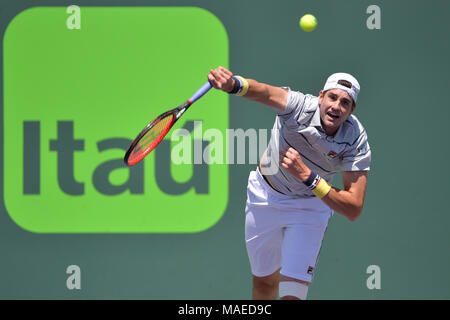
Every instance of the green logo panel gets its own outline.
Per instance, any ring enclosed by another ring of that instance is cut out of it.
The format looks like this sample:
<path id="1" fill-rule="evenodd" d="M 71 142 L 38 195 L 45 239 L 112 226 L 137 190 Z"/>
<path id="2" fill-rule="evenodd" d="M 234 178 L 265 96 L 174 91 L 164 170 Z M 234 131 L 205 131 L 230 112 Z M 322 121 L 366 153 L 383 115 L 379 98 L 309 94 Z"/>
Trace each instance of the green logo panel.
<path id="1" fill-rule="evenodd" d="M 80 14 L 76 17 L 64 7 L 36 7 L 24 11 L 15 17 L 8 26 L 4 38 L 4 195 L 6 208 L 12 219 L 25 230 L 40 233 L 177 233 L 200 232 L 213 226 L 225 212 L 228 200 L 228 167 L 222 164 L 177 164 L 171 161 L 171 150 L 174 146 L 169 137 L 140 164 L 130 168 L 124 167 L 122 159 L 129 144 L 146 124 L 161 113 L 181 104 L 206 82 L 206 72 L 219 65 L 228 66 L 228 38 L 224 26 L 213 14 L 203 9 L 191 7 L 80 7 Z M 228 95 L 212 90 L 187 111 L 173 129 L 183 128 L 194 132 L 194 124 L 201 123 L 202 130 L 215 129 L 225 134 L 228 123 Z M 208 142 L 191 138 L 192 145 L 207 146 Z M 68 22 L 78 22 L 79 28 L 68 28 Z"/>

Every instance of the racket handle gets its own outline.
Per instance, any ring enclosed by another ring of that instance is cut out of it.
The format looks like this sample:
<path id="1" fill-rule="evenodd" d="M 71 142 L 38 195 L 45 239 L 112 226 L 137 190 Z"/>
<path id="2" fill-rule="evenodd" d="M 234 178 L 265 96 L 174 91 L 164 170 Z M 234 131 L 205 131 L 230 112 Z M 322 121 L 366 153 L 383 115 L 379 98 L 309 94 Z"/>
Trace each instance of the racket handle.
<path id="1" fill-rule="evenodd" d="M 198 100 L 200 98 L 212 88 L 212 86 L 210 82 L 208 81 L 196 92 L 195 93 L 188 101 L 192 102 L 191 103 L 191 104 Z"/>

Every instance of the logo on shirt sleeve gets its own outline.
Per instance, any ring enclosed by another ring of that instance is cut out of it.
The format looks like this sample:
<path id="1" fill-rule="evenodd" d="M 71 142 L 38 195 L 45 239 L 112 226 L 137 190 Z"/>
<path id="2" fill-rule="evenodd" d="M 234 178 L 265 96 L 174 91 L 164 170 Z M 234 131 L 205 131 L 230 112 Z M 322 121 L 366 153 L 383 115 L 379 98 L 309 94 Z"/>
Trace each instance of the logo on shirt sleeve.
<path id="1" fill-rule="evenodd" d="M 359 154 L 360 153 L 365 153 L 367 150 L 367 143 L 364 143 L 363 145 L 357 148 Z"/>

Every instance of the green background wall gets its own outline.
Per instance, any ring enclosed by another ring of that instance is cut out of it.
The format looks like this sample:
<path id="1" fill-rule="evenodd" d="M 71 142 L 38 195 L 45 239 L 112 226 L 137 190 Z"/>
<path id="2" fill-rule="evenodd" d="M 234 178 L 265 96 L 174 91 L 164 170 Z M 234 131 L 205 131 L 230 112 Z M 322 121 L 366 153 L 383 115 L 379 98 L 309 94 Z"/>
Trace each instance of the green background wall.
<path id="1" fill-rule="evenodd" d="M 315 278 L 308 295 L 309 299 L 450 299 L 449 219 L 446 198 L 448 191 L 448 124 L 450 114 L 447 96 L 449 86 L 450 54 L 448 14 L 450 5 L 449 1 L 373 1 L 347 0 L 297 1 L 291 0 L 269 1 L 264 0 L 150 1 L 77 1 L 82 11 L 84 6 L 190 6 L 206 9 L 220 20 L 228 34 L 228 66 L 234 73 L 275 85 L 285 85 L 306 93 L 318 94 L 328 74 L 344 71 L 355 75 L 362 86 L 355 113 L 367 130 L 373 155 L 365 206 L 362 216 L 352 223 L 336 213 L 330 221 L 322 249 Z M 49 234 L 27 232 L 14 223 L 4 205 L 5 190 L 13 186 L 1 183 L 0 190 L 0 299 L 247 299 L 251 297 L 251 276 L 244 243 L 244 212 L 247 178 L 254 164 L 228 166 L 228 200 L 224 214 L 214 226 L 200 233 L 121 233 Z M 275 113 L 268 108 L 237 97 L 229 97 L 229 128 L 272 128 Z M 68 6 L 75 3 L 64 1 L 15 1 L 0 3 L 0 31 L 3 36 L 6 28 L 17 14 L 33 6 Z M 70 264 L 81 267 L 81 290 L 68 290 L 66 269 Z M 366 268 L 375 264 L 381 268 L 381 290 L 368 290 Z M 366 25 L 368 7 L 374 4 L 381 8 L 381 30 L 369 30 Z M 298 26 L 298 20 L 304 13 L 313 13 L 320 23 L 314 32 L 305 33 Z M 6 155 L 2 147 L 0 157 L 0 179 L 4 182 Z M 195 71 L 190 80 L 204 82 L 207 69 Z M 1 81 L 1 124 L 4 125 L 4 77 Z M 2 75 L 4 70 L 4 45 L 2 40 L 1 61 Z M 2 146 L 6 138 L 2 129 L 0 139 Z M 336 177 L 333 184 L 340 186 L 340 177 Z M 61 17 L 63 28 L 67 15 Z"/>

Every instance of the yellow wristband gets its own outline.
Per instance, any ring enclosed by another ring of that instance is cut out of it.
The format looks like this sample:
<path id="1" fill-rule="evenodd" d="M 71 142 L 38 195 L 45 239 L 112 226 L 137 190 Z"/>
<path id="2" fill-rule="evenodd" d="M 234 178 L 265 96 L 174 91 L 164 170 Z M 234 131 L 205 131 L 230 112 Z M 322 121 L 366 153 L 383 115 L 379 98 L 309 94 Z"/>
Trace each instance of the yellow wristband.
<path id="1" fill-rule="evenodd" d="M 242 90 L 238 93 L 235 95 L 239 96 L 243 96 L 247 93 L 249 86 L 248 81 L 242 77 L 240 76 L 235 76 L 240 79 L 243 85 L 243 86 Z"/>
<path id="2" fill-rule="evenodd" d="M 312 190 L 312 193 L 318 197 L 320 199 L 327 195 L 331 189 L 331 185 L 326 182 L 323 178 L 320 178 L 320 180 L 316 187 Z"/>

